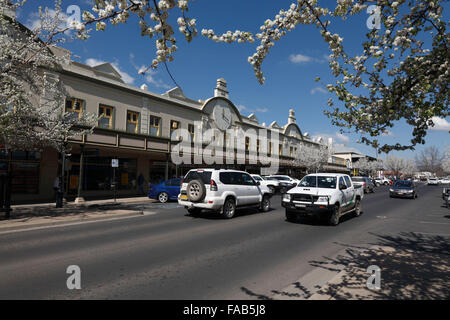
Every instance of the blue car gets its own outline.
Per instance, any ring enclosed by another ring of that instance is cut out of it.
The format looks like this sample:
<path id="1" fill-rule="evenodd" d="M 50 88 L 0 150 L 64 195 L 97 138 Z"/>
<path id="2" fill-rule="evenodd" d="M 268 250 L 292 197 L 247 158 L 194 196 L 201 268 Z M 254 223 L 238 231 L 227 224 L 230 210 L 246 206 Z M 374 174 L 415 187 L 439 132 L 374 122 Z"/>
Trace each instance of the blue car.
<path id="1" fill-rule="evenodd" d="M 177 200 L 178 194 L 179 196 L 180 190 L 181 178 L 175 178 L 163 182 L 157 185 L 149 184 L 148 198 L 155 199 L 162 203 L 166 203 L 170 200 Z"/>

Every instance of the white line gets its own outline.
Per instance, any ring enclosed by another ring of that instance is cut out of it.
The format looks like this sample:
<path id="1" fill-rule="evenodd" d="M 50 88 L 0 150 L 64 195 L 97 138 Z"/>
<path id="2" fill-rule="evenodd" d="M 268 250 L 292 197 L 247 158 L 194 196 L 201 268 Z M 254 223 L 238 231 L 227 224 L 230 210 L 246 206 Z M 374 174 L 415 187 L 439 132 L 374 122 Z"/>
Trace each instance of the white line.
<path id="1" fill-rule="evenodd" d="M 450 223 L 444 223 L 434 222 L 424 221 L 420 221 L 420 223 L 427 224 L 435 224 L 446 225 L 450 225 Z"/>
<path id="2" fill-rule="evenodd" d="M 0 232 L 0 235 L 12 233 L 31 231 L 44 229 L 60 227 L 73 226 L 87 224 L 100 222 L 105 221 L 112 221 L 124 219 L 141 217 L 144 215 L 140 214 L 138 215 L 131 215 L 123 217 L 108 218 L 100 219 L 90 221 L 72 222 L 74 223 L 67 222 L 69 223 L 50 225 L 45 226 L 30 228 L 20 229 L 5 231 Z"/>
<path id="3" fill-rule="evenodd" d="M 450 237 L 450 234 L 446 233 L 429 233 L 417 231 L 412 231 L 412 233 L 418 233 L 426 235 L 437 235 L 441 236 Z"/>

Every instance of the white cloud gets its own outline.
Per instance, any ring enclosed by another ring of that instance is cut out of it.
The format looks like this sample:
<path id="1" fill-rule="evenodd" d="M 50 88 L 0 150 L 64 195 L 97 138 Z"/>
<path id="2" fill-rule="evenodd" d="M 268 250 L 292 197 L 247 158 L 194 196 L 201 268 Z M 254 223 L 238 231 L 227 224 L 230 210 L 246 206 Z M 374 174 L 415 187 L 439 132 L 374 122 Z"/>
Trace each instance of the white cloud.
<path id="1" fill-rule="evenodd" d="M 145 78 L 147 82 L 151 84 L 157 88 L 169 89 L 171 88 L 168 84 L 164 83 L 161 79 L 155 79 L 154 76 L 157 73 L 155 72 L 146 71 Z"/>
<path id="2" fill-rule="evenodd" d="M 322 58 L 318 58 L 305 55 L 299 53 L 297 54 L 291 54 L 289 57 L 289 59 L 292 63 L 297 64 L 316 63 L 324 63 L 330 60 L 330 56 L 328 55 L 322 55 Z"/>
<path id="3" fill-rule="evenodd" d="M 432 117 L 431 121 L 432 120 L 434 124 L 434 126 L 430 126 L 429 129 L 435 131 L 450 131 L 450 121 L 449 123 L 446 119 L 437 117 Z"/>
<path id="4" fill-rule="evenodd" d="M 327 92 L 327 90 L 326 90 L 322 87 L 316 87 L 312 89 L 311 89 L 310 93 L 313 95 L 317 92 L 324 94 L 328 93 Z"/>
<path id="5" fill-rule="evenodd" d="M 116 70 L 120 75 L 122 79 L 126 84 L 131 85 L 134 83 L 135 79 L 126 72 L 122 70 L 118 62 L 119 61 L 116 61 L 110 64 L 116 69 Z M 85 62 L 88 66 L 94 67 L 104 63 L 106 63 L 106 61 L 101 60 L 93 58 L 87 58 Z"/>
<path id="6" fill-rule="evenodd" d="M 305 63 L 313 61 L 313 58 L 310 57 L 305 55 L 300 54 L 296 54 L 296 55 L 291 54 L 289 57 L 290 61 L 297 64 Z"/>
<path id="7" fill-rule="evenodd" d="M 395 135 L 390 131 L 386 129 L 385 129 L 382 135 L 382 136 L 387 137 L 394 137 Z"/>
<path id="8" fill-rule="evenodd" d="M 346 143 L 350 142 L 350 138 L 349 137 L 342 134 L 338 132 L 337 131 L 335 135 L 336 137 L 336 138 L 342 142 Z"/>
<path id="9" fill-rule="evenodd" d="M 327 142 L 329 138 L 332 138 L 334 144 L 337 140 L 338 141 L 342 143 L 348 143 L 350 142 L 350 138 L 339 132 L 334 133 L 336 134 L 321 133 L 317 133 L 312 136 L 313 140 L 317 140 L 320 137 L 325 141 Z"/>
<path id="10" fill-rule="evenodd" d="M 250 114 L 251 113 L 265 113 L 269 111 L 269 109 L 267 107 L 261 108 L 250 109 L 247 107 L 241 104 L 239 105 L 236 106 L 236 107 L 239 111 L 241 113 L 245 112 Z"/>

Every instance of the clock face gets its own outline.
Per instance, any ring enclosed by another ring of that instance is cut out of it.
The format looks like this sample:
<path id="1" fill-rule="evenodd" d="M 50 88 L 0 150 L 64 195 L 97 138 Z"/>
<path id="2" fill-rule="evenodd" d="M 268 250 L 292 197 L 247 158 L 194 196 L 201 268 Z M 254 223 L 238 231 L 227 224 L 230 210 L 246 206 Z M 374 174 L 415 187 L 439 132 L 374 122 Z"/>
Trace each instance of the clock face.
<path id="1" fill-rule="evenodd" d="M 218 100 L 215 105 L 213 111 L 214 120 L 217 126 L 220 130 L 226 130 L 231 127 L 232 121 L 232 113 L 230 109 L 230 106 L 226 102 Z"/>

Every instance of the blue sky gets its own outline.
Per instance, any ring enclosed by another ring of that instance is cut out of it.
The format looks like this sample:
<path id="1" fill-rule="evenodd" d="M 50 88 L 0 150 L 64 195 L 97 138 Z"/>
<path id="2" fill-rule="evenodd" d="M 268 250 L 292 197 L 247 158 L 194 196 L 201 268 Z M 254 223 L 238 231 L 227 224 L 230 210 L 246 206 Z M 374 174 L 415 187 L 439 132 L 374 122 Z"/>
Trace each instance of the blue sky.
<path id="1" fill-rule="evenodd" d="M 217 78 L 223 78 L 227 80 L 231 100 L 241 111 L 244 116 L 254 112 L 261 122 L 268 124 L 275 120 L 281 125 L 287 122 L 288 110 L 292 108 L 296 111 L 297 122 L 303 133 L 307 132 L 312 136 L 332 137 L 338 143 L 357 148 L 367 154 L 375 156 L 375 149 L 355 142 L 361 137 L 353 132 L 339 133 L 339 128 L 332 126 L 331 120 L 322 113 L 327 108 L 326 101 L 332 95 L 327 92 L 322 84 L 314 81 L 315 77 L 321 77 L 323 83 L 331 83 L 334 78 L 331 74 L 326 58 L 329 53 L 328 47 L 315 27 L 300 25 L 275 44 L 262 66 L 267 80 L 263 86 L 258 83 L 247 58 L 254 53 L 257 44 L 226 44 L 216 43 L 199 35 L 188 45 L 183 36 L 176 31 L 178 51 L 175 55 L 175 60 L 168 64 L 171 72 L 187 97 L 197 100 L 212 97 Z M 135 19 L 130 19 L 127 23 L 116 26 L 109 25 L 104 33 L 93 30 L 89 39 L 85 41 L 76 40 L 63 45 L 75 54 L 74 60 L 84 63 L 93 64 L 107 61 L 112 63 L 121 73 L 126 82 L 139 88 L 144 82 L 152 92 L 162 93 L 175 86 L 166 72 L 163 66 L 145 76 L 138 75 L 138 70 L 141 66 L 150 64 L 155 52 L 154 39 L 140 37 L 140 31 Z M 267 18 L 273 18 L 280 9 L 287 9 L 293 1 L 230 0 L 226 1 L 212 0 L 197 0 L 190 3 L 189 17 L 197 18 L 197 30 L 213 28 L 217 33 L 237 30 L 256 32 Z M 366 22 L 369 15 L 364 12 L 346 21 L 337 21 L 332 23 L 331 30 L 339 33 L 344 39 L 344 47 L 352 53 L 359 53 L 367 31 Z M 446 118 L 435 130 L 430 130 L 426 138 L 426 144 L 417 146 L 415 151 L 392 152 L 407 159 L 428 146 L 435 145 L 443 149 L 450 144 L 449 133 L 450 119 Z M 411 131 L 410 127 L 402 123 L 390 129 L 390 134 L 380 138 L 381 143 L 408 143 Z M 42 1 L 30 0 L 19 14 L 19 20 L 26 25 L 32 25 L 38 5 L 52 7 L 54 1 Z M 82 10 L 89 8 L 89 0 L 75 1 L 63 1 L 62 6 L 65 11 L 70 5 L 79 5 Z M 333 7 L 335 1 L 322 1 Z M 444 15 L 449 16 L 449 4 Z M 177 16 L 173 16 L 172 21 L 176 20 Z"/>

